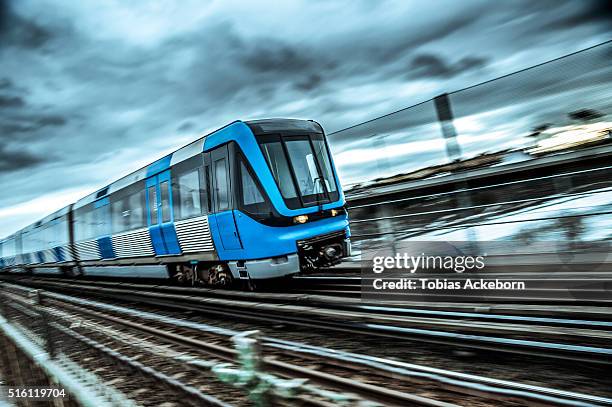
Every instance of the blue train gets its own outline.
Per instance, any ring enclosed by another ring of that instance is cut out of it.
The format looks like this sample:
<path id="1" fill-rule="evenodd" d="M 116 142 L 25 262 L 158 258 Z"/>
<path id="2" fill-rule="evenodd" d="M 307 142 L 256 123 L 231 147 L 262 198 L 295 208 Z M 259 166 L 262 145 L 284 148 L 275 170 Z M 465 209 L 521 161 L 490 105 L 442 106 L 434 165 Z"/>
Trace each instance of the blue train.
<path id="1" fill-rule="evenodd" d="M 350 253 L 350 231 L 344 197 L 322 126 L 313 121 L 286 119 L 267 119 L 251 121 L 237 121 L 215 131 L 89 195 L 0 241 L 0 267 L 2 271 L 94 276 L 168 278 L 183 282 L 227 285 L 239 280 L 269 279 L 315 270 L 335 264 Z"/>

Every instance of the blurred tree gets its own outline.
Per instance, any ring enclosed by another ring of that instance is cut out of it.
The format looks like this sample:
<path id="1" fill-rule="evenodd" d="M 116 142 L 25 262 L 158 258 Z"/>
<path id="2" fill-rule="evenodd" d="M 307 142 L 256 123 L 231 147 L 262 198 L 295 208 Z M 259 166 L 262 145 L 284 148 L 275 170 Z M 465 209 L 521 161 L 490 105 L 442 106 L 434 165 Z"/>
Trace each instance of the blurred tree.
<path id="1" fill-rule="evenodd" d="M 550 123 L 545 123 L 532 127 L 531 132 L 527 137 L 535 137 L 539 136 L 542 132 L 550 128 L 553 125 Z"/>
<path id="2" fill-rule="evenodd" d="M 569 216 L 567 217 L 558 219 L 558 223 L 560 230 L 564 232 L 566 238 L 570 246 L 576 242 L 580 241 L 586 229 L 582 218 Z"/>
<path id="3" fill-rule="evenodd" d="M 568 117 L 573 120 L 584 122 L 588 122 L 588 121 L 600 118 L 604 116 L 603 114 L 593 109 L 581 109 L 568 113 Z"/>
<path id="4" fill-rule="evenodd" d="M 536 228 L 528 227 L 523 227 L 513 236 L 513 240 L 520 242 L 524 246 L 528 246 L 537 239 L 540 230 Z"/>

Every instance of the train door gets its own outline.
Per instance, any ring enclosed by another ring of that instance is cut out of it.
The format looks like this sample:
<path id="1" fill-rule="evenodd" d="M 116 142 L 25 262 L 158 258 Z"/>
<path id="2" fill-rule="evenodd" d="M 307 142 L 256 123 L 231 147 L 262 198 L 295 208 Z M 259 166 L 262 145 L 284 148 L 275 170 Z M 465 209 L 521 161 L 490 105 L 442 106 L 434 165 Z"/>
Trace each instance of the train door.
<path id="1" fill-rule="evenodd" d="M 97 200 L 94 203 L 93 217 L 94 216 L 95 233 L 100 251 L 100 255 L 102 259 L 111 259 L 115 257 L 111 239 L 111 225 L 110 202 L 108 197 Z"/>
<path id="2" fill-rule="evenodd" d="M 212 187 L 212 196 L 214 211 L 214 216 L 222 244 L 225 250 L 238 250 L 242 248 L 232 209 L 232 188 L 230 172 L 231 168 L 229 157 L 228 146 L 224 145 L 215 149 L 210 152 L 210 172 Z"/>
<path id="3" fill-rule="evenodd" d="M 147 221 L 154 249 L 157 255 L 173 255 L 181 253 L 177 238 L 176 231 L 173 223 L 172 196 L 170 176 L 170 169 L 149 178 L 145 182 L 146 192 Z"/>

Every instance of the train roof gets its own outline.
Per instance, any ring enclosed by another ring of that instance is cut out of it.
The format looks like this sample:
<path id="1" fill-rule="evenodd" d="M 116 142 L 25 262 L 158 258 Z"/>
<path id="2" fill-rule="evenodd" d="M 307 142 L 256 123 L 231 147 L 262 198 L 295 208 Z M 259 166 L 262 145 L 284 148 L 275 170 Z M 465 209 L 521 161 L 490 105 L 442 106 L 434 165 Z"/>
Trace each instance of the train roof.
<path id="1" fill-rule="evenodd" d="M 82 198 L 75 202 L 74 207 L 76 209 L 80 208 L 99 199 L 109 195 L 134 183 L 145 179 L 154 174 L 159 172 L 158 168 L 165 168 L 186 160 L 204 151 L 204 143 L 207 137 L 236 123 L 242 123 L 238 120 L 226 125 L 207 134 L 201 136 L 192 142 L 153 162 L 125 176 L 102 188 Z"/>
<path id="2" fill-rule="evenodd" d="M 246 121 L 245 124 L 247 124 L 254 134 L 262 134 L 278 132 L 280 131 L 285 132 L 305 132 L 303 131 L 320 133 L 324 132 L 318 122 L 311 120 L 276 118 L 272 118 L 270 119 L 263 119 Z"/>
<path id="3" fill-rule="evenodd" d="M 69 205 L 60 209 L 29 225 L 21 229 L 20 232 L 24 233 L 32 230 L 42 225 L 50 222 L 63 216 L 67 214 L 70 210 L 71 205 Z"/>
<path id="4" fill-rule="evenodd" d="M 73 204 L 65 207 L 49 215 L 6 237 L 0 241 L 7 240 L 22 232 L 26 232 L 63 215 L 69 212 L 71 207 L 77 209 L 124 188 L 132 184 L 145 179 L 168 167 L 186 160 L 204 151 L 204 144 L 207 138 L 220 131 L 238 123 L 246 124 L 254 134 L 259 134 L 283 131 L 298 131 L 302 132 L 309 131 L 322 132 L 322 128 L 317 122 L 310 120 L 277 118 L 243 121 L 237 120 L 206 134 L 202 135 L 194 141 L 147 165 L 78 200 Z"/>
<path id="5" fill-rule="evenodd" d="M 157 160 L 133 172 L 94 192 L 79 200 L 74 204 L 74 208 L 77 209 L 144 179 L 169 167 L 186 160 L 204 151 L 204 144 L 207 138 L 218 132 L 238 123 L 244 123 L 252 130 L 254 134 L 259 134 L 282 131 L 297 131 L 302 132 L 307 131 L 322 132 L 321 126 L 316 122 L 309 120 L 277 118 L 243 121 L 237 120 L 200 137 L 188 144 Z"/>

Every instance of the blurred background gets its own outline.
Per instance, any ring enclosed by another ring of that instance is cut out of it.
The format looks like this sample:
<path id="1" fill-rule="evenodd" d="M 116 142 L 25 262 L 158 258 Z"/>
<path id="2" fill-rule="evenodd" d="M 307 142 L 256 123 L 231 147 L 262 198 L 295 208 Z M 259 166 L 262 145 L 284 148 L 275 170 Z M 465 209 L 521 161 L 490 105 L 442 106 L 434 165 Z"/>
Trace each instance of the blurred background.
<path id="1" fill-rule="evenodd" d="M 346 161 L 340 164 L 346 173 L 353 174 L 369 170 L 359 159 L 376 161 L 375 169 L 348 186 L 347 195 L 352 208 L 353 231 L 357 240 L 380 241 L 422 240 L 475 241 L 510 240 L 528 246 L 540 241 L 575 242 L 607 242 L 612 235 L 612 177 L 611 69 L 612 41 L 603 43 L 512 73 L 440 95 L 432 99 L 331 134 L 332 140 L 347 140 Z M 347 161 L 356 150 L 354 162 Z M 564 251 L 568 246 L 563 245 L 557 250 Z"/>

